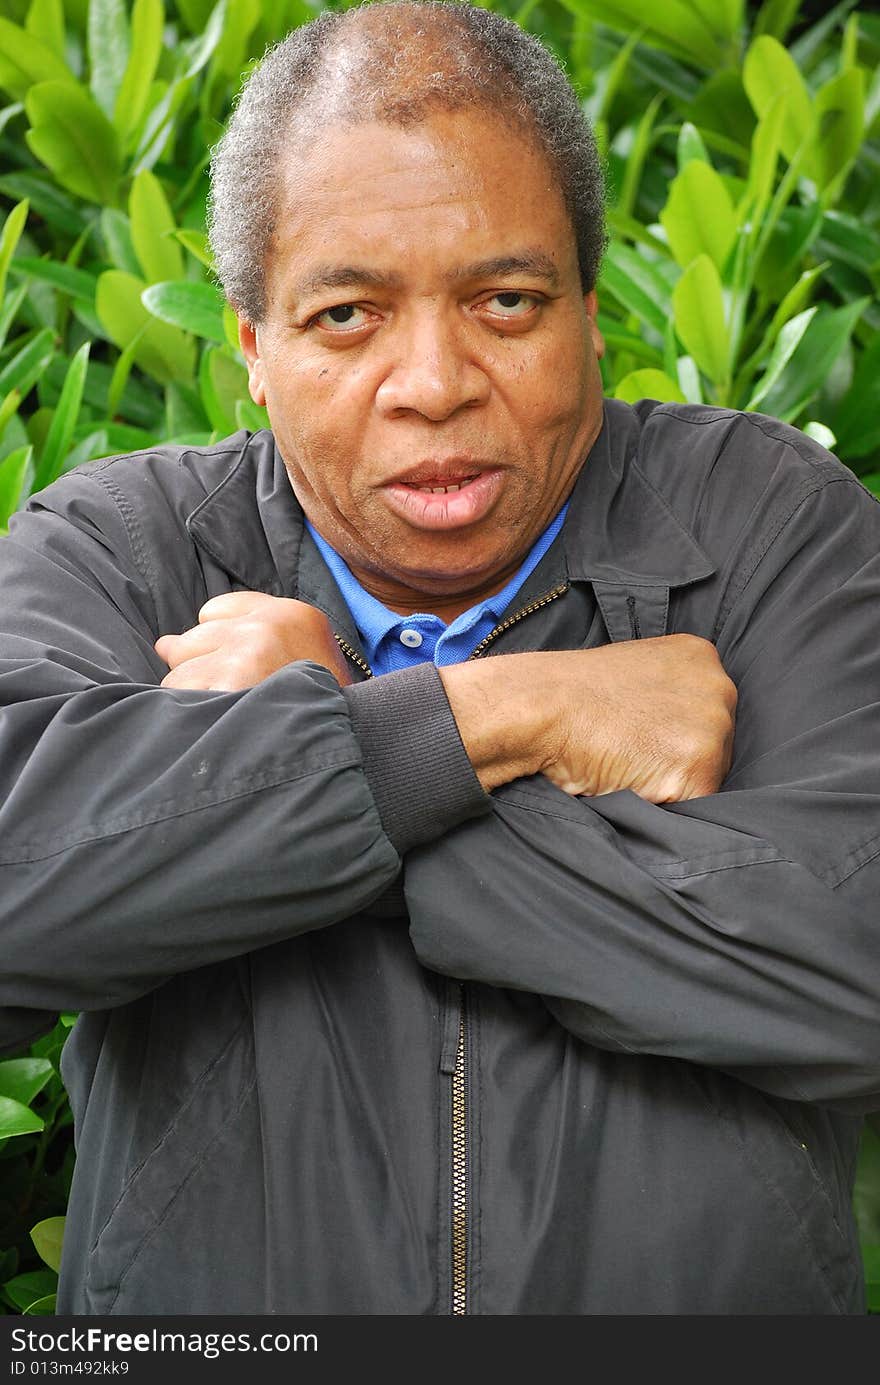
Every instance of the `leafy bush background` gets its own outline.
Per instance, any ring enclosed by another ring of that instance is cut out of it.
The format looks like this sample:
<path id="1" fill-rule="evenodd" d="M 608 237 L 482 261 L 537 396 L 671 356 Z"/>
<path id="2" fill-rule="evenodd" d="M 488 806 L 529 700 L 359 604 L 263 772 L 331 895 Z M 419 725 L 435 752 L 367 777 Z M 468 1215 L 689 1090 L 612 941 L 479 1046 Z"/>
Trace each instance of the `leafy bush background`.
<path id="1" fill-rule="evenodd" d="M 601 368 L 607 394 L 702 401 L 767 412 L 812 432 L 880 494 L 880 17 L 850 0 L 832 6 L 788 0 L 526 0 L 493 5 L 547 41 L 563 60 L 596 127 L 609 169 L 611 243 L 600 284 L 601 323 L 609 349 Z M 249 399 L 232 316 L 212 280 L 204 230 L 207 158 L 249 61 L 323 6 L 298 0 L 4 0 L 0 8 L 0 370 L 0 531 L 29 495 L 83 460 L 169 441 L 200 444 L 268 420 Z M 73 1016 L 63 1016 L 51 1035 L 0 1065 L 0 1312 L 51 1313 L 73 1156 L 69 1110 L 58 1072 L 58 1057 Z M 880 1312 L 880 1140 L 876 1121 L 866 1130 L 856 1200 L 872 1308 Z"/>

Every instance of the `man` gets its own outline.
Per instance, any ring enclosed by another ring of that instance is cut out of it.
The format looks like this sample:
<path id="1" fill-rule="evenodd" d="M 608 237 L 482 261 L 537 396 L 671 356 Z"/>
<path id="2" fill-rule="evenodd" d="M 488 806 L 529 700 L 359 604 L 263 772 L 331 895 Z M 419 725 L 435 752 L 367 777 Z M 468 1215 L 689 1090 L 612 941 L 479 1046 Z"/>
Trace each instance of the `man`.
<path id="1" fill-rule="evenodd" d="M 880 1092 L 880 962 L 875 923 L 880 837 L 876 689 L 880 511 L 847 470 L 809 439 L 771 419 L 706 408 L 602 403 L 594 282 L 602 244 L 600 175 L 591 138 L 566 80 L 540 47 L 502 19 L 464 6 L 382 5 L 319 18 L 268 55 L 250 82 L 213 164 L 212 238 L 223 283 L 238 312 L 254 400 L 267 404 L 273 430 L 200 449 L 164 449 L 81 468 L 38 497 L 4 544 L 4 1001 L 23 1034 L 64 1006 L 82 1011 L 64 1055 L 79 1151 L 66 1235 L 59 1310 L 70 1313 L 619 1314 L 863 1312 L 862 1275 L 849 1199 L 862 1116 Z"/>

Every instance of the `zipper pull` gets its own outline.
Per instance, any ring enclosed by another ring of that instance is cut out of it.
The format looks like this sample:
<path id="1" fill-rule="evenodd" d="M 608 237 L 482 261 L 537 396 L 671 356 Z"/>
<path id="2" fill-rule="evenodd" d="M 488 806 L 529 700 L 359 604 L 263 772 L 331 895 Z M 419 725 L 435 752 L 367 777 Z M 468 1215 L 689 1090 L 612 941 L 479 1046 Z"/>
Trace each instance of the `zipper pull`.
<path id="1" fill-rule="evenodd" d="M 441 1072 L 450 1075 L 454 1074 L 459 1045 L 462 1011 L 462 987 L 459 982 L 446 978 L 442 1003 L 443 1008 L 442 1019 L 442 1042 L 439 1068 Z"/>

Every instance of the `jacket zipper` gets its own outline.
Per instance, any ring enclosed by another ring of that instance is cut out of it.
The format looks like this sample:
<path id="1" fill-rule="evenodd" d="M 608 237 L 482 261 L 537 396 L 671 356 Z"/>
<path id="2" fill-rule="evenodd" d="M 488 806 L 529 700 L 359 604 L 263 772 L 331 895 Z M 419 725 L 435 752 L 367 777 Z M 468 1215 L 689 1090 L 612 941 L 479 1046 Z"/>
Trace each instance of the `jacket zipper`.
<path id="1" fill-rule="evenodd" d="M 452 1189 L 451 1223 L 452 1233 L 452 1315 L 465 1315 L 467 1311 L 467 1273 L 468 1267 L 467 1244 L 468 1229 L 467 1126 L 468 1107 L 467 1098 L 467 1062 L 466 1045 L 467 1037 L 464 986 L 459 986 L 460 1004 L 459 1028 L 454 1071 L 452 1075 L 452 1114 L 451 1133 Z"/>
<path id="2" fill-rule="evenodd" d="M 467 1092 L 468 1070 L 467 1056 L 468 1028 L 464 985 L 459 985 L 459 1029 L 451 1089 L 451 1237 L 452 1273 L 451 1312 L 454 1316 L 467 1315 L 469 1181 L 468 1176 L 468 1101 Z M 527 616 L 541 609 L 566 592 L 570 584 L 566 581 L 549 590 L 494 627 L 475 648 L 469 657 L 478 659 L 495 639 Z M 335 632 L 334 637 L 345 656 L 369 678 L 374 676 L 371 668 L 359 653 L 343 638 Z"/>
<path id="3" fill-rule="evenodd" d="M 503 633 L 527 616 L 541 609 L 569 590 L 570 583 L 566 581 L 549 590 L 494 627 L 475 648 L 469 657 L 474 658 L 481 657 L 488 645 Z"/>
<path id="4" fill-rule="evenodd" d="M 334 632 L 334 638 L 345 656 L 352 662 L 365 674 L 366 678 L 372 678 L 374 675 L 372 669 L 358 652 L 342 637 L 338 633 Z"/>

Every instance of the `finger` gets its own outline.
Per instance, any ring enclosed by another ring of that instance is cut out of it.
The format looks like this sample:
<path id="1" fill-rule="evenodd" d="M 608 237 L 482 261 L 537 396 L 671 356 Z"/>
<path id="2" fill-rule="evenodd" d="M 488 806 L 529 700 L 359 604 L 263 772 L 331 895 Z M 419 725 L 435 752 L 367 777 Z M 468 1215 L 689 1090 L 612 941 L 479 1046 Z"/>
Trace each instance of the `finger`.
<path id="1" fill-rule="evenodd" d="M 221 633 L 216 625 L 195 626 L 179 635 L 165 635 L 155 642 L 154 648 L 161 659 L 173 668 L 185 661 L 211 653 L 219 647 L 221 640 Z"/>
<path id="2" fill-rule="evenodd" d="M 248 614 L 267 601 L 276 600 L 264 593 L 248 591 L 222 593 L 210 599 L 200 608 L 198 617 L 200 623 L 220 619 L 234 619 Z"/>
<path id="3" fill-rule="evenodd" d="M 180 689 L 193 689 L 207 691 L 238 691 L 252 684 L 243 678 L 242 671 L 221 655 L 210 654 L 185 660 L 172 669 L 161 681 L 161 687 Z"/>

